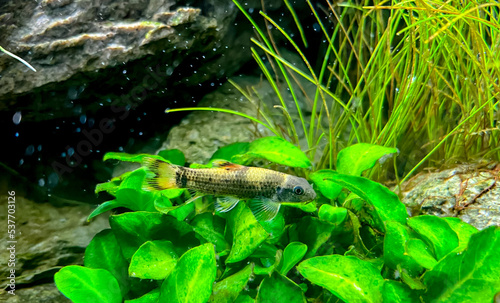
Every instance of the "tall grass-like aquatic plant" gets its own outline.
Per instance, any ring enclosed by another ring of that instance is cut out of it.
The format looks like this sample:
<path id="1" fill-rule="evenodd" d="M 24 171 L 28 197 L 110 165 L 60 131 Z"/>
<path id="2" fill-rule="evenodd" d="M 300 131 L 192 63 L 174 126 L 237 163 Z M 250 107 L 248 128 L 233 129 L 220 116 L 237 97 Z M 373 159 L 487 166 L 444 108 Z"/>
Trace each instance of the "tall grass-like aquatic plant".
<path id="1" fill-rule="evenodd" d="M 284 28 L 264 12 L 259 12 L 268 27 L 274 27 L 273 31 L 263 30 L 241 4 L 235 0 L 236 4 L 252 24 L 257 34 L 252 51 L 253 56 L 276 93 L 276 105 L 286 118 L 286 127 L 277 127 L 261 109 L 263 119 L 258 121 L 275 133 L 299 145 L 298 128 L 304 134 L 306 146 L 302 146 L 317 168 L 334 167 L 339 149 L 357 142 L 363 142 L 398 148 L 407 163 L 405 179 L 425 161 L 431 166 L 484 158 L 498 160 L 500 155 L 498 120 L 499 69 L 500 53 L 496 50 L 500 45 L 499 4 L 480 1 L 383 1 L 306 2 L 317 26 L 323 35 L 323 42 L 313 60 L 307 50 L 307 35 L 290 3 L 286 2 L 297 28 Z M 281 55 L 279 41 L 285 41 L 303 62 L 291 62 Z M 306 95 L 303 86 L 308 81 L 316 87 L 315 95 Z M 237 87 L 250 101 L 255 102 L 255 97 L 243 88 Z M 291 97 L 296 115 L 292 117 L 290 106 L 284 100 Z M 284 85 L 291 96 L 282 94 Z M 313 113 L 306 119 L 305 110 Z M 265 57 L 271 64 L 265 65 Z"/>

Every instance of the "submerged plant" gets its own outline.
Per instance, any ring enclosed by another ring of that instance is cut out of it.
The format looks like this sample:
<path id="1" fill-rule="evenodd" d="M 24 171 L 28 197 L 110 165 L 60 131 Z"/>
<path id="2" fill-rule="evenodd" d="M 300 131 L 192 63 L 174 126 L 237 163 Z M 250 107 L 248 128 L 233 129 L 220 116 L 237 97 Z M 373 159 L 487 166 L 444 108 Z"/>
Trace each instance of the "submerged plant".
<path id="1" fill-rule="evenodd" d="M 337 157 L 337 171 L 326 169 L 306 173 L 315 186 L 318 196 L 314 202 L 303 205 L 291 202 L 270 221 L 258 221 L 246 203 L 238 203 L 230 212 L 220 212 L 213 208 L 214 200 L 207 196 L 190 203 L 191 195 L 186 189 L 171 189 L 155 191 L 142 190 L 149 170 L 143 167 L 98 185 L 96 191 L 106 191 L 116 198 L 99 206 L 88 218 L 118 207 L 125 207 L 133 211 L 109 216 L 111 229 L 97 234 L 86 249 L 84 267 L 74 265 L 65 267 L 55 274 L 55 282 L 60 291 L 74 302 L 201 302 L 336 302 L 340 300 L 348 302 L 490 302 L 500 288 L 500 230 L 497 226 L 480 231 L 456 218 L 441 218 L 430 216 L 408 217 L 405 207 L 396 195 L 380 184 L 360 176 L 364 171 L 373 167 L 380 158 L 395 153 L 396 149 L 367 144 L 356 144 L 341 151 Z M 250 143 L 236 143 L 219 149 L 209 161 L 224 160 L 244 164 L 257 159 L 265 159 L 275 168 L 285 164 L 308 170 L 307 156 L 296 147 L 277 137 L 266 137 Z M 156 155 L 109 153 L 104 158 L 135 162 L 152 157 L 180 165 L 184 165 L 184 156 L 179 150 L 165 150 Z M 211 165 L 192 164 L 191 167 L 206 167 Z"/>

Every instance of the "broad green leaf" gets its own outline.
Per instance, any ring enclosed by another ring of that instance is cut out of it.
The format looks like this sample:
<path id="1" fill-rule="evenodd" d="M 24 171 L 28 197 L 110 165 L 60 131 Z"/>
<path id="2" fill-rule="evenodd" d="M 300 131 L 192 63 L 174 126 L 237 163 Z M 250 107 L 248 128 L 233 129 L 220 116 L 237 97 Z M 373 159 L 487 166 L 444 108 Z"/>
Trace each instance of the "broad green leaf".
<path id="1" fill-rule="evenodd" d="M 156 288 L 151 291 L 136 299 L 130 300 L 125 300 L 125 303 L 154 303 L 158 302 L 160 294 L 160 288 Z"/>
<path id="2" fill-rule="evenodd" d="M 283 302 L 292 303 L 307 303 L 306 299 L 302 290 L 298 285 L 286 277 L 276 272 L 274 272 L 270 277 L 266 277 L 260 284 L 256 300 L 256 302 L 269 303 Z"/>
<path id="3" fill-rule="evenodd" d="M 382 291 L 384 280 L 378 270 L 369 263 L 352 256 L 330 255 L 310 258 L 302 262 L 298 266 L 299 272 L 307 279 L 314 284 L 324 287 L 345 302 L 382 302 Z"/>
<path id="4" fill-rule="evenodd" d="M 348 216 L 348 212 L 346 208 L 340 207 L 335 207 L 331 205 L 327 204 L 323 204 L 320 208 L 318 213 L 318 217 L 322 220 L 327 221 L 336 225 L 340 225 L 341 224 L 346 220 Z"/>
<path id="5" fill-rule="evenodd" d="M 157 155 L 143 154 L 131 154 L 115 152 L 109 152 L 104 155 L 103 161 L 110 160 L 108 159 L 113 159 L 128 162 L 136 162 L 141 163 L 145 157 L 148 157 L 158 159 L 163 161 L 166 160 L 162 157 Z"/>
<path id="6" fill-rule="evenodd" d="M 420 303 L 419 296 L 418 292 L 409 288 L 403 283 L 391 280 L 385 280 L 382 293 L 383 295 L 383 303 L 399 303 L 403 302 L 408 303 Z"/>
<path id="7" fill-rule="evenodd" d="M 171 149 L 167 150 L 163 150 L 158 153 L 158 155 L 173 164 L 181 166 L 184 166 L 186 161 L 183 152 L 177 149 Z"/>
<path id="8" fill-rule="evenodd" d="M 413 217 L 408 220 L 408 224 L 433 250 L 437 260 L 439 260 L 459 246 L 459 240 L 457 235 L 445 219 L 429 215 L 423 215 L 421 216 Z"/>
<path id="9" fill-rule="evenodd" d="M 272 243 L 272 244 L 278 242 L 278 241 L 283 234 L 285 230 L 284 228 L 285 224 L 284 216 L 280 211 L 273 220 L 267 221 L 259 221 L 259 222 L 269 235 L 267 242 Z"/>
<path id="10" fill-rule="evenodd" d="M 191 223 L 191 225 L 196 233 L 203 237 L 207 241 L 215 245 L 217 253 L 220 253 L 230 249 L 230 246 L 227 242 L 224 237 L 224 224 L 220 218 L 209 213 L 203 213 L 195 217 Z"/>
<path id="11" fill-rule="evenodd" d="M 234 302 L 235 303 L 255 303 L 255 300 L 248 295 L 242 295 L 240 294 Z"/>
<path id="12" fill-rule="evenodd" d="M 312 202 L 303 203 L 289 202 L 283 202 L 280 204 L 288 207 L 291 207 L 299 209 L 305 212 L 315 212 L 317 209 L 316 204 L 313 200 Z"/>
<path id="13" fill-rule="evenodd" d="M 373 217 L 375 227 L 381 231 L 385 231 L 384 222 L 389 221 L 395 221 L 405 225 L 407 220 L 407 213 L 405 205 L 401 203 L 397 195 L 382 185 L 362 177 L 358 177 L 341 174 L 335 174 L 328 177 L 328 180 L 345 187 L 356 194 L 368 203 L 373 209 L 372 211 L 368 210 L 368 211 Z"/>
<path id="14" fill-rule="evenodd" d="M 210 162 L 217 159 L 222 160 L 232 161 L 233 156 L 243 154 L 248 151 L 248 150 L 250 143 L 246 142 L 237 142 L 225 146 L 220 148 L 214 153 L 210 159 Z"/>
<path id="15" fill-rule="evenodd" d="M 384 240 L 384 263 L 390 268 L 394 270 L 398 269 L 398 264 L 405 270 L 406 270 L 411 277 L 415 277 L 422 272 L 422 268 L 413 258 L 409 256 L 406 250 L 406 245 L 410 238 L 408 229 L 406 226 L 394 221 L 387 221 L 385 225 L 386 227 L 386 232 Z"/>
<path id="16" fill-rule="evenodd" d="M 391 148 L 365 143 L 358 143 L 343 149 L 338 153 L 337 160 L 337 164 L 336 168 L 339 173 L 355 176 L 361 176 L 362 172 L 373 167 L 377 161 L 385 160 L 387 156 L 391 156 L 391 154 L 398 153 L 398 148 Z"/>
<path id="17" fill-rule="evenodd" d="M 309 176 L 310 178 L 318 188 L 322 195 L 329 199 L 336 199 L 341 192 L 343 187 L 329 180 L 332 175 L 339 174 L 335 171 L 327 169 L 322 170 L 316 171 Z"/>
<path id="18" fill-rule="evenodd" d="M 461 250 L 466 247 L 471 237 L 474 233 L 478 232 L 477 228 L 471 225 L 464 222 L 460 219 L 455 217 L 444 217 L 443 219 L 447 222 L 457 235 L 459 240 L 459 245 L 456 250 L 460 251 Z"/>
<path id="19" fill-rule="evenodd" d="M 410 239 L 406 244 L 406 250 L 409 256 L 413 258 L 419 265 L 427 269 L 432 269 L 437 263 L 437 261 L 433 255 L 429 246 L 425 244 L 422 240 L 418 239 Z"/>
<path id="20" fill-rule="evenodd" d="M 129 284 L 127 270 L 128 264 L 123 256 L 119 245 L 111 229 L 106 229 L 95 235 L 94 237 L 87 247 L 85 251 L 84 266 L 89 268 L 98 269 L 105 269 L 113 275 L 118 283 L 123 297 L 129 292 Z"/>
<path id="21" fill-rule="evenodd" d="M 318 250 L 331 238 L 333 230 L 335 229 L 335 225 L 329 222 L 323 221 L 317 218 L 309 216 L 302 218 L 297 226 L 298 234 L 298 240 L 303 243 L 307 245 L 308 250 L 306 254 L 306 258 L 312 257 L 318 254 L 323 254 L 323 252 L 318 253 Z"/>
<path id="22" fill-rule="evenodd" d="M 424 302 L 458 302 L 462 303 L 485 302 L 492 302 L 496 293 L 500 292 L 500 227 L 494 227 L 492 226 L 477 233 L 473 234 L 466 249 L 462 252 L 458 253 L 450 253 L 440 260 L 436 266 L 425 274 L 423 280 L 428 290 L 424 297 Z"/>
<path id="23" fill-rule="evenodd" d="M 291 167 L 309 168 L 311 165 L 310 161 L 304 153 L 297 147 L 291 143 L 279 137 L 264 137 L 251 142 L 246 153 L 239 155 L 232 156 L 232 161 L 239 163 L 245 164 L 257 159 L 265 159 L 271 162 Z"/>
<path id="24" fill-rule="evenodd" d="M 173 271 L 163 283 L 161 287 L 160 303 L 204 303 L 208 301 L 212 292 L 212 288 L 216 277 L 216 263 L 214 247 L 210 242 L 191 249 L 182 255 Z"/>
<path id="25" fill-rule="evenodd" d="M 215 284 L 212 295 L 209 302 L 220 303 L 230 303 L 234 302 L 239 295 L 241 291 L 245 288 L 252 274 L 253 268 L 253 264 L 250 264 L 240 271 L 234 274 Z"/>
<path id="26" fill-rule="evenodd" d="M 122 214 L 110 216 L 110 225 L 122 250 L 123 255 L 127 260 L 131 259 L 133 255 L 141 245 L 147 241 L 160 240 L 168 240 L 176 244 L 176 253 L 181 254 L 189 247 L 197 246 L 201 243 L 196 238 L 192 228 L 186 222 L 180 221 L 173 217 L 159 213 L 143 212 L 130 212 Z"/>
<path id="27" fill-rule="evenodd" d="M 93 303 L 97 302 L 104 303 L 122 303 L 122 297 L 118 283 L 112 274 L 103 269 L 93 269 L 75 265 L 71 265 L 62 268 L 54 276 L 55 283 L 58 289 L 68 298 L 75 303 Z"/>
<path id="28" fill-rule="evenodd" d="M 132 257 L 128 271 L 130 276 L 143 279 L 164 280 L 174 268 L 177 263 L 178 255 L 175 253 L 173 244 L 169 241 L 155 240 L 157 241 L 147 241 L 141 246 L 139 248 Z"/>
<path id="29" fill-rule="evenodd" d="M 278 268 L 278 270 L 281 274 L 286 276 L 289 271 L 303 258 L 307 251 L 307 245 L 299 242 L 290 242 L 284 250 L 281 264 Z"/>
<path id="30" fill-rule="evenodd" d="M 152 192 L 142 190 L 143 181 L 146 175 L 146 169 L 142 168 L 127 173 L 127 176 L 120 180 L 119 185 L 115 188 L 111 188 L 115 183 L 103 183 L 99 189 L 100 190 L 105 190 L 116 196 L 116 199 L 102 203 L 90 214 L 87 220 L 90 220 L 94 217 L 107 211 L 120 207 L 124 207 L 136 211 L 156 211 L 154 206 L 155 194 Z M 96 192 L 98 189 L 96 186 Z"/>
<path id="31" fill-rule="evenodd" d="M 142 188 L 143 183 L 146 176 L 146 171 L 143 169 L 138 169 L 133 172 L 126 178 L 121 183 L 119 188 L 116 193 L 116 200 L 123 206 L 135 211 L 157 211 L 154 207 L 154 201 L 155 197 L 153 192 L 148 191 L 144 191 Z"/>
<path id="32" fill-rule="evenodd" d="M 262 242 L 268 238 L 268 234 L 255 218 L 251 211 L 245 203 L 240 203 L 230 212 L 227 224 L 232 231 L 233 241 L 230 253 L 225 263 L 232 263 L 241 261 L 248 257 Z"/>
<path id="33" fill-rule="evenodd" d="M 307 245 L 308 249 L 306 254 L 306 258 L 308 258 L 317 255 L 321 247 L 331 238 L 333 230 L 335 229 L 335 225 L 329 222 L 323 221 L 315 217 L 307 216 L 308 217 L 303 217 L 297 226 L 298 234 L 298 241 L 299 241 Z"/>

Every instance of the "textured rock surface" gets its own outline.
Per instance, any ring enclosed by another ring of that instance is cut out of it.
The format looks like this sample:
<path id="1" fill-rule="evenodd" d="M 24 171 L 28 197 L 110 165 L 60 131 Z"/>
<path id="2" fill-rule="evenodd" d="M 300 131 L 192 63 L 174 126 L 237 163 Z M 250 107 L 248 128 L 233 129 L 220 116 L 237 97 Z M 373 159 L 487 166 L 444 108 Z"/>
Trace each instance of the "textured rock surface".
<path id="1" fill-rule="evenodd" d="M 28 302 L 45 303 L 68 303 L 72 302 L 63 295 L 59 292 L 54 283 L 48 283 L 46 284 L 38 285 L 33 287 L 27 288 L 18 289 L 15 296 L 9 295 L 5 295 L 6 299 L 5 303 L 24 303 Z"/>
<path id="2" fill-rule="evenodd" d="M 83 264 L 83 255 L 86 247 L 95 234 L 109 226 L 107 218 L 103 216 L 98 217 L 90 223 L 85 220 L 94 207 L 88 205 L 56 207 L 48 203 L 36 203 L 16 195 L 16 241 L 16 286 L 20 288 L 35 284 L 50 282 L 54 273 L 64 266 L 74 264 Z M 11 269 L 6 266 L 9 256 L 6 252 L 8 247 L 7 240 L 7 233 L 3 233 L 0 243 L 0 265 L 0 285 L 6 285 L 7 272 Z M 0 215 L 0 222 L 1 226 L 7 226 L 7 213 L 3 211 Z M 2 196 L 1 200 L 6 201 L 8 197 Z M 36 302 L 28 300 L 22 302 Z"/>
<path id="3" fill-rule="evenodd" d="M 0 45 L 23 58 L 36 68 L 37 72 L 33 72 L 19 62 L 4 54 L 0 54 L 0 101 L 0 110 L 5 110 L 14 105 L 19 109 L 37 109 L 38 117 L 22 116 L 27 119 L 46 119 L 74 114 L 65 104 L 80 98 L 89 98 L 83 105 L 98 108 L 96 100 L 116 89 L 122 94 L 133 91 L 147 74 L 148 70 L 161 66 L 163 79 L 161 84 L 167 91 L 175 84 L 181 83 L 187 87 L 197 86 L 201 83 L 218 78 L 235 71 L 246 61 L 250 59 L 250 53 L 241 51 L 244 45 L 249 45 L 250 27 L 247 34 L 233 30 L 237 9 L 231 1 L 211 0 L 193 3 L 193 7 L 184 7 L 182 2 L 171 0 L 134 0 L 118 1 L 114 0 L 100 1 L 44 0 L 34 1 L 23 0 L 8 2 L 0 6 Z M 134 74 L 129 83 L 116 81 L 125 69 Z M 18 98 L 29 93 L 37 94 L 35 98 Z M 99 86 L 104 79 L 107 85 Z M 45 111 L 49 115 L 39 115 Z M 135 66 L 128 66 L 132 61 Z"/>
<path id="4" fill-rule="evenodd" d="M 457 217 L 479 229 L 494 225 L 500 225 L 500 186 L 499 182 L 500 164 L 475 164 L 471 165 L 462 165 L 455 168 L 437 172 L 423 173 L 416 176 L 403 186 L 403 202 L 411 209 L 414 215 L 418 213 L 436 215 L 442 217 Z"/>

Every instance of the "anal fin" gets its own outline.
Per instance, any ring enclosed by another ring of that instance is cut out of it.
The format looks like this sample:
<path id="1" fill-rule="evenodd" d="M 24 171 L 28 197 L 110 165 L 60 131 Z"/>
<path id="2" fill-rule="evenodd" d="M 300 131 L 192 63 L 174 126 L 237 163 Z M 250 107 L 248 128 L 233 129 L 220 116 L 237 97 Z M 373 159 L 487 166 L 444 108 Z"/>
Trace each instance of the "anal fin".
<path id="1" fill-rule="evenodd" d="M 225 196 L 223 197 L 218 197 L 216 200 L 215 205 L 215 209 L 220 212 L 227 212 L 234 208 L 238 203 L 240 199 L 233 197 Z"/>
<path id="2" fill-rule="evenodd" d="M 273 219 L 278 213 L 281 205 L 277 202 L 275 202 L 268 198 L 262 197 L 258 197 L 248 201 L 247 204 L 258 221 L 269 221 Z"/>

